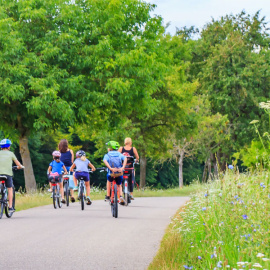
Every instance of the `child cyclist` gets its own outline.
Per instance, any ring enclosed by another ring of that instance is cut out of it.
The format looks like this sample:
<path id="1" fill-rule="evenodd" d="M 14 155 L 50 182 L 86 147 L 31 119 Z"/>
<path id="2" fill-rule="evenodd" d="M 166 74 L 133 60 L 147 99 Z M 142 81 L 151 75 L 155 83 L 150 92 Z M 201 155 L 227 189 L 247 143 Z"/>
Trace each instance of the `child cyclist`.
<path id="1" fill-rule="evenodd" d="M 16 210 L 12 207 L 13 193 L 12 189 L 13 183 L 13 177 L 12 164 L 13 160 L 14 162 L 18 167 L 18 169 L 25 168 L 22 165 L 17 159 L 13 152 L 10 151 L 11 141 L 8 139 L 2 139 L 0 143 L 1 148 L 0 155 L 0 173 L 1 175 L 5 175 L 7 178 L 6 182 L 6 186 L 8 190 L 9 211 L 9 212 L 13 212 Z"/>
<path id="2" fill-rule="evenodd" d="M 88 167 L 90 167 L 93 171 L 97 170 L 95 168 L 87 158 L 85 153 L 83 150 L 79 150 L 76 154 L 76 158 L 70 169 L 70 170 L 72 173 L 74 169 L 76 166 L 76 171 L 74 175 L 74 182 L 75 186 L 73 190 L 78 190 L 77 184 L 77 180 L 82 177 L 85 182 L 86 190 L 86 195 L 87 205 L 91 205 L 92 203 L 91 199 L 90 198 L 90 180 Z"/>
<path id="3" fill-rule="evenodd" d="M 64 194 L 62 178 L 62 170 L 64 170 L 64 174 L 67 174 L 67 171 L 65 166 L 63 162 L 60 161 L 61 154 L 59 151 L 55 151 L 52 153 L 53 159 L 53 161 L 49 164 L 48 173 L 50 177 L 50 173 L 58 173 L 60 178 L 60 191 L 62 199 L 62 203 L 66 203 L 65 199 L 64 198 Z M 51 186 L 51 183 L 50 184 Z"/>
<path id="4" fill-rule="evenodd" d="M 113 181 L 113 178 L 115 178 L 117 184 L 120 191 L 120 203 L 123 204 L 125 202 L 122 196 L 122 186 L 121 186 L 123 179 L 123 171 L 125 167 L 127 162 L 127 158 L 124 155 L 117 151 L 119 147 L 119 143 L 115 141 L 109 141 L 107 144 L 109 148 L 108 153 L 104 155 L 103 161 L 107 167 L 108 168 L 107 181 L 107 194 L 105 197 L 105 201 L 110 199 L 111 182 Z"/>

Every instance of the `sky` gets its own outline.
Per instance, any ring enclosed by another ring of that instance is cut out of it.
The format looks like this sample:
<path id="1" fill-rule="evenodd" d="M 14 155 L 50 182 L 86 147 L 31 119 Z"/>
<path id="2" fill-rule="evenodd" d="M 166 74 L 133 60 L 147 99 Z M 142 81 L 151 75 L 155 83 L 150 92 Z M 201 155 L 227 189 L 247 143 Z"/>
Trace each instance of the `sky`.
<path id="1" fill-rule="evenodd" d="M 222 16 L 229 14 L 237 14 L 244 10 L 249 14 L 253 15 L 259 10 L 261 10 L 261 16 L 265 16 L 267 22 L 270 22 L 270 0 L 144 0 L 147 2 L 158 5 L 153 13 L 154 14 L 161 15 L 164 20 L 164 26 L 170 21 L 170 25 L 167 30 L 174 36 L 176 27 L 180 28 L 185 26 L 189 27 L 193 25 L 198 28 L 201 29 L 206 23 L 211 21 L 211 18 L 218 19 Z"/>

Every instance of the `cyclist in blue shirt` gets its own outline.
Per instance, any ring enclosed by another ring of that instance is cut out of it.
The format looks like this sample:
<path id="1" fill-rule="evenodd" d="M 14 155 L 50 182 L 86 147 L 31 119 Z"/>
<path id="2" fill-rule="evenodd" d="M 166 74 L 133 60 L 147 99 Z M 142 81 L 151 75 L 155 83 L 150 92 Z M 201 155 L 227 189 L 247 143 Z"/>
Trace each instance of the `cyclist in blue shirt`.
<path id="1" fill-rule="evenodd" d="M 60 178 L 60 184 L 59 182 L 60 187 L 60 191 L 62 199 L 62 203 L 66 203 L 66 202 L 64 198 L 64 194 L 62 178 L 62 170 L 64 170 L 64 174 L 67 174 L 67 171 L 65 166 L 63 162 L 60 161 L 61 153 L 58 151 L 54 151 L 52 154 L 54 159 L 49 165 L 48 172 L 49 176 L 51 172 L 54 173 L 58 173 Z"/>
<path id="2" fill-rule="evenodd" d="M 109 148 L 108 153 L 104 155 L 103 161 L 107 167 L 108 168 L 107 181 L 107 194 L 105 197 L 105 201 L 110 199 L 111 182 L 113 181 L 113 178 L 115 178 L 117 184 L 120 191 L 120 203 L 123 204 L 125 202 L 122 196 L 122 186 L 121 186 L 123 179 L 123 171 L 125 167 L 127 162 L 127 158 L 124 155 L 117 151 L 119 147 L 120 146 L 118 142 L 114 141 L 109 141 L 107 144 Z"/>

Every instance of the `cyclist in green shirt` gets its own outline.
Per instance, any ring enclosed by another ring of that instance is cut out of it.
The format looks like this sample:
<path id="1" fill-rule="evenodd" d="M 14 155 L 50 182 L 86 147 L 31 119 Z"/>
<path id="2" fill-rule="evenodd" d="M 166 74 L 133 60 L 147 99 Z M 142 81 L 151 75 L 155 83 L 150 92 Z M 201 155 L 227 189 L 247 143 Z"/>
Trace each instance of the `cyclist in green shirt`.
<path id="1" fill-rule="evenodd" d="M 9 208 L 9 212 L 14 212 L 15 210 L 12 206 L 13 194 L 12 190 L 13 182 L 13 178 L 12 164 L 14 160 L 15 164 L 18 166 L 18 170 L 25 167 L 19 162 L 13 152 L 10 151 L 11 141 L 8 139 L 3 139 L 0 143 L 1 148 L 0 155 L 0 174 L 3 175 L 7 176 L 6 185 L 8 192 Z"/>

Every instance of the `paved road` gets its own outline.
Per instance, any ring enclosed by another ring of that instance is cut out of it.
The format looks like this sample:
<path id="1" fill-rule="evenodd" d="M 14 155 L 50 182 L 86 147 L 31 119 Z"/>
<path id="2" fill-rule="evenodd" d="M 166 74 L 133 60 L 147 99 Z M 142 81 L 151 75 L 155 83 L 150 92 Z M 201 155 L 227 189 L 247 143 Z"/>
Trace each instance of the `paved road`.
<path id="1" fill-rule="evenodd" d="M 127 207 L 119 206 L 119 218 L 112 218 L 109 205 L 103 201 L 95 201 L 82 212 L 78 201 L 68 207 L 64 205 L 62 209 L 53 209 L 52 205 L 40 207 L 14 213 L 13 218 L 7 219 L 4 215 L 0 222 L 0 244 L 1 248 L 0 269 L 24 270 L 33 269 L 37 270 L 42 269 L 64 270 L 75 269 L 118 269 L 133 270 L 147 269 L 157 251 L 166 227 L 170 222 L 170 217 L 189 199 L 186 197 L 171 197 L 167 198 L 137 198 Z"/>

